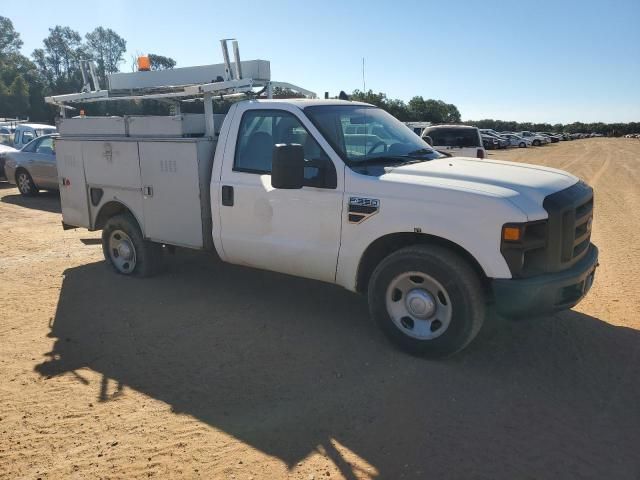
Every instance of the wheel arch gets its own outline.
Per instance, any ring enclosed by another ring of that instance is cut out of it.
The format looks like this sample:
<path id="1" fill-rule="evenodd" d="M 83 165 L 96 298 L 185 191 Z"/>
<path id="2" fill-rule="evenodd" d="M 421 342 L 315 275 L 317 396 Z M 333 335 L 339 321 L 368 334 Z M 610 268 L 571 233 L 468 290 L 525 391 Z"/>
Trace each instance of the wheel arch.
<path id="1" fill-rule="evenodd" d="M 356 277 L 356 291 L 360 293 L 366 293 L 369 280 L 377 265 L 386 257 L 399 249 L 415 245 L 438 245 L 449 249 L 455 252 L 468 262 L 477 274 L 484 286 L 488 285 L 488 278 L 484 270 L 475 257 L 460 245 L 445 238 L 425 233 L 401 232 L 383 235 L 372 242 L 363 253 L 359 262 Z"/>
<path id="2" fill-rule="evenodd" d="M 93 230 L 102 230 L 105 226 L 107 221 L 115 215 L 124 214 L 130 214 L 135 219 L 144 235 L 143 225 L 131 208 L 130 208 L 123 202 L 116 200 L 110 200 L 100 207 L 93 226 Z"/>

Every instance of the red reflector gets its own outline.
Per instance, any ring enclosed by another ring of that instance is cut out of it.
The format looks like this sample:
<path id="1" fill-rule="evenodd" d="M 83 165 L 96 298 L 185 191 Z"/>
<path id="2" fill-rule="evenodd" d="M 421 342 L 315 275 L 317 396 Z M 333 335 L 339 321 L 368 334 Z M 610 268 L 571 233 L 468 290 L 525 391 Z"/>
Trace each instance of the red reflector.
<path id="1" fill-rule="evenodd" d="M 477 149 L 477 158 L 483 159 L 484 157 L 484 150 L 482 149 Z"/>
<path id="2" fill-rule="evenodd" d="M 71 183 L 69 179 L 65 179 L 64 178 L 63 183 L 66 186 L 70 186 L 71 184 Z"/>

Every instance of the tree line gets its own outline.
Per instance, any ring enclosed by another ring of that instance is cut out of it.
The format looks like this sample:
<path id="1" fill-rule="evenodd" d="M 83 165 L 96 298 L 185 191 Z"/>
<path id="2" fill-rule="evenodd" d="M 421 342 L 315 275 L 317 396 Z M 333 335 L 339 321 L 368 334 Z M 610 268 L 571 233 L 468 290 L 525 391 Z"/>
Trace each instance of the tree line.
<path id="1" fill-rule="evenodd" d="M 126 40 L 111 29 L 99 26 L 84 35 L 66 26 L 57 26 L 50 28 L 41 48 L 34 49 L 30 59 L 21 53 L 23 42 L 9 18 L 0 16 L 0 117 L 27 117 L 31 120 L 52 123 L 58 111 L 44 102 L 44 96 L 82 91 L 83 84 L 80 61 L 91 60 L 95 62 L 101 87 L 106 88 L 107 75 L 117 72 L 125 61 Z M 351 100 L 363 101 L 380 107 L 402 121 L 424 121 L 434 123 L 461 123 L 461 114 L 456 106 L 442 101 L 415 96 L 408 101 L 388 98 L 385 93 L 355 90 L 350 96 Z M 488 119 L 464 122 L 483 128 L 492 128 L 498 131 L 518 131 L 522 130 L 566 132 L 593 132 L 608 135 L 621 135 L 640 132 L 640 122 L 611 124 L 599 123 L 584 124 L 577 122 L 571 124 L 523 123 Z M 159 102 L 144 101 L 134 104 L 126 102 L 92 103 L 77 106 L 89 114 L 168 114 L 168 106 Z M 171 69 L 177 65 L 172 58 L 153 53 L 149 55 L 152 70 Z M 224 101 L 216 105 L 216 111 L 224 112 L 232 102 Z M 198 104 L 185 106 L 185 111 L 200 111 Z M 277 91 L 275 96 L 282 97 L 291 96 L 294 92 Z M 136 57 L 131 57 L 131 72 L 136 70 Z"/>
<path id="2" fill-rule="evenodd" d="M 58 111 L 44 102 L 44 96 L 78 92 L 84 87 L 80 62 L 84 60 L 93 60 L 96 65 L 98 79 L 102 89 L 106 87 L 107 75 L 120 71 L 120 66 L 125 62 L 126 40 L 111 29 L 99 26 L 83 36 L 72 28 L 58 25 L 50 29 L 47 37 L 43 39 L 43 46 L 34 50 L 29 58 L 21 53 L 23 42 L 9 18 L 0 16 L 0 117 L 13 118 L 17 117 L 52 123 Z M 152 53 L 149 57 L 152 70 L 175 68 L 176 62 L 172 58 Z M 165 110 L 166 106 L 143 102 L 128 113 L 158 113 Z M 106 114 L 109 107 L 97 104 L 80 105 L 79 108 L 87 109 L 88 114 Z M 110 107 L 115 111 L 122 110 L 123 106 L 116 103 Z M 131 58 L 131 70 L 135 70 L 135 58 Z"/>
<path id="3" fill-rule="evenodd" d="M 609 136 L 619 136 L 634 133 L 640 133 L 640 122 L 620 123 L 605 123 L 599 122 L 589 123 L 575 122 L 568 124 L 555 123 L 557 124 L 508 121 L 490 119 L 472 120 L 462 122 L 460 113 L 455 105 L 432 99 L 425 100 L 422 96 L 416 96 L 407 102 L 397 99 L 389 99 L 385 93 L 375 93 L 371 90 L 364 92 L 356 90 L 350 95 L 350 99 L 373 104 L 387 111 L 402 121 L 427 121 L 435 124 L 458 123 L 475 126 L 479 128 L 493 129 L 499 132 L 504 131 L 524 131 L 582 133 L 597 133 Z"/>

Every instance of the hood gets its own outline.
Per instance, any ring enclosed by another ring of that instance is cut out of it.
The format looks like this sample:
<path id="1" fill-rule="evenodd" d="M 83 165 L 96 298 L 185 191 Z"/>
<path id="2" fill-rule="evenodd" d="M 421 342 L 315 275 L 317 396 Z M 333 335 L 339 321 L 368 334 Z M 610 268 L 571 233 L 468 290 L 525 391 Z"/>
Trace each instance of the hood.
<path id="1" fill-rule="evenodd" d="M 508 199 L 521 210 L 531 220 L 546 218 L 547 213 L 541 206 L 546 196 L 574 185 L 580 179 L 570 174 L 560 170 L 534 165 L 510 162 L 457 157 L 452 157 L 391 168 L 380 178 L 387 181 L 446 188 Z"/>
<path id="2" fill-rule="evenodd" d="M 0 154 L 2 154 L 11 152 L 15 152 L 18 150 L 14 148 L 13 147 L 2 144 L 0 144 Z"/>

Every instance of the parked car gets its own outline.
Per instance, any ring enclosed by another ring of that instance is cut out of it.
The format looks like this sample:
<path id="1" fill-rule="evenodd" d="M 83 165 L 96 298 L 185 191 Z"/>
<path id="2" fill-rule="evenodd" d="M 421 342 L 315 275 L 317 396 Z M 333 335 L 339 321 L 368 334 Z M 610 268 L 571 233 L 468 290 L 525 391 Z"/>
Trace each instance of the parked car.
<path id="1" fill-rule="evenodd" d="M 486 131 L 480 130 L 481 134 L 484 136 L 492 137 L 498 140 L 497 145 L 498 148 L 506 148 L 510 146 L 510 144 L 509 140 L 502 136 L 498 134 L 496 134 Z"/>
<path id="2" fill-rule="evenodd" d="M 487 134 L 493 135 L 497 137 L 501 137 L 502 135 L 503 134 L 492 129 L 479 129 L 482 134 Z"/>
<path id="3" fill-rule="evenodd" d="M 515 134 L 527 139 L 531 140 L 533 146 L 539 146 L 545 144 L 550 143 L 550 139 L 548 137 L 542 136 L 534 132 L 528 131 L 522 131 Z"/>
<path id="4" fill-rule="evenodd" d="M 509 134 L 503 134 L 501 135 L 510 142 L 510 146 L 518 147 L 521 148 L 525 148 L 531 145 L 532 141 L 523 137 L 513 134 L 507 133 Z"/>
<path id="5" fill-rule="evenodd" d="M 542 135 L 546 136 L 550 138 L 552 143 L 558 143 L 561 139 L 562 138 L 560 135 L 552 133 L 546 132 L 537 132 L 541 135 Z"/>
<path id="6" fill-rule="evenodd" d="M 418 121 L 414 122 L 404 122 L 411 130 L 419 136 L 422 136 L 424 129 L 430 126 L 431 126 L 431 122 L 423 122 Z"/>
<path id="7" fill-rule="evenodd" d="M 31 123 L 24 123 L 16 126 L 14 134 L 14 148 L 20 149 L 36 138 L 40 137 L 44 135 L 48 135 L 56 133 L 56 127 L 51 125 Z"/>
<path id="8" fill-rule="evenodd" d="M 27 196 L 33 196 L 41 189 L 58 189 L 58 176 L 55 152 L 55 145 L 54 140 L 58 135 L 43 135 L 30 142 L 19 151 L 11 152 L 6 155 L 5 168 L 5 175 L 9 182 L 17 185 L 21 194 Z"/>
<path id="9" fill-rule="evenodd" d="M 441 125 L 439 126 L 430 126 L 425 128 L 422 135 L 423 139 L 432 145 L 434 149 L 450 154 L 454 156 L 467 157 L 485 158 L 486 154 L 479 130 L 475 127 L 463 125 Z"/>
<path id="10" fill-rule="evenodd" d="M 496 149 L 500 148 L 500 144 L 499 140 L 495 137 L 490 135 L 482 134 L 481 135 L 482 141 L 484 149 Z"/>
<path id="11" fill-rule="evenodd" d="M 0 144 L 0 177 L 4 177 L 5 175 L 5 171 L 4 167 L 6 159 L 6 155 L 12 152 L 16 152 L 17 150 L 7 145 Z"/>

